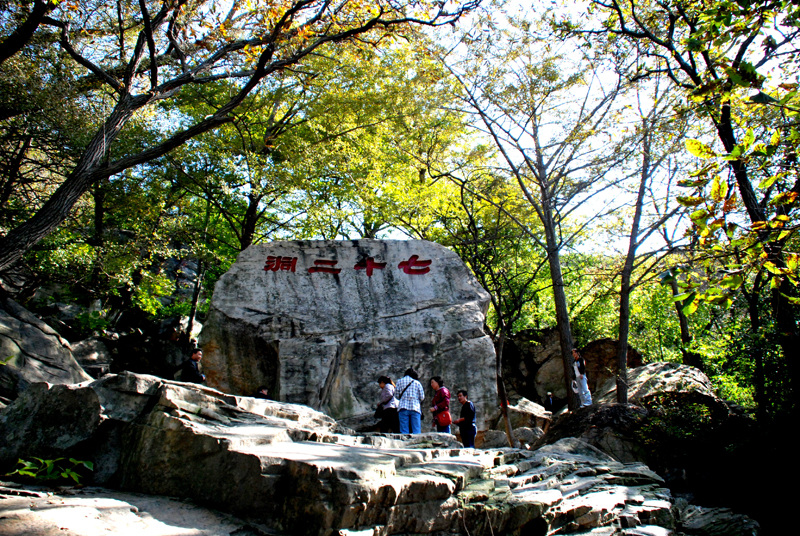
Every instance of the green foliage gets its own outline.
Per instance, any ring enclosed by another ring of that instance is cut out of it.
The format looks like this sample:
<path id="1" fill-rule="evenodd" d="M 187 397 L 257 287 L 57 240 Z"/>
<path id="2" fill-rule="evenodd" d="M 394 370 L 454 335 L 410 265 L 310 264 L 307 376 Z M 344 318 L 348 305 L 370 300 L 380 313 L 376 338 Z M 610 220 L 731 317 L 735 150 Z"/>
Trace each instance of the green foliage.
<path id="1" fill-rule="evenodd" d="M 641 437 L 644 444 L 654 450 L 663 449 L 665 442 L 693 441 L 702 439 L 708 432 L 713 422 L 711 412 L 706 405 L 698 403 L 687 403 L 678 401 L 673 397 L 666 394 L 653 396 L 643 405 L 654 413 L 647 424 L 640 431 Z"/>
<path id="2" fill-rule="evenodd" d="M 697 450 L 696 444 L 709 445 L 715 436 L 715 420 L 708 406 L 701 403 L 686 402 L 665 394 L 653 397 L 644 404 L 649 414 L 643 425 L 636 431 L 635 436 L 647 452 L 648 465 L 658 471 L 691 467 L 693 463 L 692 459 Z"/>
<path id="3" fill-rule="evenodd" d="M 76 318 L 77 326 L 82 333 L 87 334 L 97 331 L 101 331 L 107 329 L 110 325 L 108 321 L 104 318 L 102 313 L 97 311 L 88 312 L 80 313 Z"/>
<path id="4" fill-rule="evenodd" d="M 187 300 L 176 300 L 168 305 L 161 307 L 158 312 L 159 318 L 182 317 L 190 316 L 191 308 L 191 301 Z"/>
<path id="5" fill-rule="evenodd" d="M 82 478 L 86 476 L 83 472 L 84 470 L 93 471 L 93 463 L 89 461 L 81 461 L 70 457 L 66 462 L 64 458 L 48 459 L 43 459 L 34 457 L 32 460 L 19 459 L 15 470 L 4 475 L 10 477 L 21 477 L 24 479 L 32 479 L 38 481 L 72 480 L 79 485 Z"/>

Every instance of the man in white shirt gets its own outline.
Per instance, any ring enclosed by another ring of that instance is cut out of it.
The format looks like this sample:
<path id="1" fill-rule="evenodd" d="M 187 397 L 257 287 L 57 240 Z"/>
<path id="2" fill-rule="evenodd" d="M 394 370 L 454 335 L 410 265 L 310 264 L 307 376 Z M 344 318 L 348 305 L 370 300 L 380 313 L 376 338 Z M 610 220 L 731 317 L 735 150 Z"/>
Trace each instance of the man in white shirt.
<path id="1" fill-rule="evenodd" d="M 419 376 L 413 368 L 406 369 L 404 376 L 397 382 L 395 390 L 395 396 L 399 402 L 398 414 L 400 433 L 406 434 L 410 433 L 415 434 L 421 433 L 421 403 L 424 399 L 424 391 L 422 385 L 418 380 Z"/>

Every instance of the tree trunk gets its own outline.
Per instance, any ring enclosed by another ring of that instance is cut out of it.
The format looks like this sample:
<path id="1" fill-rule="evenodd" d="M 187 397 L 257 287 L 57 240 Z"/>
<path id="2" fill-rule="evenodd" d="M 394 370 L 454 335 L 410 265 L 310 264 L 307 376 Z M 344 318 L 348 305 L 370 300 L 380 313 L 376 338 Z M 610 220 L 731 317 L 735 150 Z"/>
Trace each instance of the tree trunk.
<path id="1" fill-rule="evenodd" d="M 501 328 L 499 337 L 495 344 L 496 354 L 496 375 L 497 379 L 498 395 L 500 399 L 501 407 L 501 411 L 504 422 L 507 439 L 510 447 L 514 447 L 514 441 L 512 429 L 508 413 L 508 401 L 502 374 L 502 359 L 505 337 L 505 329 Z"/>
<path id="2" fill-rule="evenodd" d="M 135 111 L 133 107 L 128 105 L 127 99 L 122 99 L 103 126 L 94 136 L 74 170 L 34 216 L 8 233 L 5 237 L 0 238 L 0 271 L 6 269 L 19 259 L 27 250 L 57 228 L 68 216 L 73 206 L 97 179 L 105 177 L 97 174 L 99 165 L 104 158 L 109 146 Z"/>
<path id="3" fill-rule="evenodd" d="M 751 336 L 750 352 L 753 357 L 755 363 L 754 378 L 753 380 L 755 393 L 754 396 L 756 404 L 756 417 L 758 422 L 762 424 L 766 422 L 767 410 L 767 398 L 765 395 L 763 357 L 764 348 L 762 344 L 758 342 L 758 335 L 761 329 L 760 317 L 758 303 L 758 293 L 755 288 L 751 293 L 744 292 L 747 303 L 750 322 Z"/>
<path id="4" fill-rule="evenodd" d="M 256 229 L 259 217 L 258 207 L 261 197 L 259 196 L 250 195 L 248 198 L 248 206 L 245 213 L 242 225 L 242 230 L 240 242 L 240 248 L 242 252 L 253 243 Z"/>
<path id="5" fill-rule="evenodd" d="M 794 306 L 790 302 L 787 296 L 791 296 L 794 290 L 788 278 L 784 278 L 779 287 L 772 290 L 772 301 L 773 313 L 778 331 L 779 343 L 782 349 L 788 372 L 789 386 L 789 398 L 792 413 L 800 411 L 800 378 L 799 374 L 800 368 L 798 361 L 800 357 L 800 338 L 798 337 L 795 319 Z"/>
<path id="6" fill-rule="evenodd" d="M 630 317 L 631 278 L 638 245 L 638 240 L 641 216 L 643 207 L 643 202 L 650 173 L 650 132 L 645 118 L 643 131 L 642 160 L 641 174 L 634 215 L 632 223 L 627 254 L 621 275 L 621 281 L 619 315 L 619 336 L 617 354 L 618 373 L 616 378 L 617 396 L 617 402 L 621 404 L 628 404 L 627 359 L 627 353 Z"/>
<path id="7" fill-rule="evenodd" d="M 692 337 L 689 328 L 688 319 L 684 313 L 680 302 L 674 302 L 676 313 L 678 317 L 679 323 L 681 342 L 681 351 L 683 359 L 683 364 L 697 368 L 702 371 L 704 368 L 701 356 L 689 350 L 688 348 L 692 341 Z M 676 279 L 671 278 L 669 282 L 673 297 L 680 294 Z"/>
<path id="8" fill-rule="evenodd" d="M 543 203 L 543 220 L 545 231 L 548 262 L 552 281 L 557 326 L 561 349 L 565 383 L 567 394 L 568 406 L 570 410 L 578 409 L 580 403 L 577 393 L 573 392 L 571 386 L 573 374 L 572 369 L 572 357 L 571 353 L 573 345 L 567 300 L 565 295 L 563 277 L 560 262 L 560 250 L 556 235 L 556 231 L 549 200 Z"/>
<path id="9" fill-rule="evenodd" d="M 202 261 L 198 261 L 198 270 L 193 291 L 192 300 L 188 323 L 183 345 L 187 347 L 190 346 L 192 332 L 196 317 L 199 299 L 202 288 L 202 282 L 205 270 L 205 268 Z"/>

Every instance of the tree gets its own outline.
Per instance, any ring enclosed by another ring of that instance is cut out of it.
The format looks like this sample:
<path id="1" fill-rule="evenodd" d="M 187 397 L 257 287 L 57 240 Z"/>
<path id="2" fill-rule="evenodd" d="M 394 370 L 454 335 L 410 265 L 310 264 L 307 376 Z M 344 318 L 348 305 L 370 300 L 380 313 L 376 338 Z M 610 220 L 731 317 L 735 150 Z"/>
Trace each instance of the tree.
<path id="1" fill-rule="evenodd" d="M 618 373 L 616 381 L 618 403 L 627 404 L 627 365 L 630 318 L 630 294 L 651 273 L 651 269 L 660 264 L 662 257 L 652 250 L 637 258 L 639 248 L 670 219 L 680 211 L 681 207 L 673 201 L 670 208 L 670 188 L 677 171 L 674 165 L 673 156 L 681 148 L 686 126 L 678 121 L 664 122 L 665 112 L 674 105 L 670 92 L 661 90 L 657 79 L 651 93 L 644 93 L 651 102 L 649 107 L 642 102 L 642 92 L 637 92 L 637 110 L 641 123 L 637 129 L 641 146 L 641 162 L 637 169 L 639 178 L 630 227 L 628 246 L 620 276 L 618 343 L 617 357 Z M 658 211 L 649 222 L 642 222 L 646 195 L 650 191 L 652 204 Z M 666 168 L 666 179 L 654 185 L 662 168 Z M 665 198 L 663 210 L 658 210 L 661 196 Z M 667 253 L 671 253 L 675 246 L 670 242 Z M 636 280 L 632 280 L 636 267 L 638 272 Z M 660 195 L 653 194 L 660 191 Z M 656 257 L 655 262 L 650 259 Z"/>
<path id="2" fill-rule="evenodd" d="M 544 239 L 529 231 L 529 236 L 546 254 L 551 278 L 565 377 L 568 384 L 571 377 L 573 341 L 560 257 L 562 252 L 588 224 L 607 211 L 587 215 L 581 223 L 576 213 L 579 206 L 608 188 L 618 178 L 608 171 L 627 157 L 619 144 L 621 137 L 612 130 L 616 98 L 622 90 L 622 78 L 602 59 L 605 50 L 587 54 L 564 43 L 558 48 L 548 39 L 536 39 L 534 24 L 523 18 L 508 18 L 501 26 L 490 26 L 495 31 L 484 34 L 480 26 L 462 39 L 470 51 L 465 61 L 450 61 L 450 69 L 460 82 L 463 107 L 474 117 L 473 126 L 492 141 L 500 156 L 496 173 L 503 173 L 515 182 L 524 200 L 536 214 L 542 226 Z M 568 386 L 570 408 L 577 407 L 577 400 Z"/>
<path id="3" fill-rule="evenodd" d="M 797 5 L 787 1 L 757 0 L 658 2 L 639 3 L 626 0 L 597 0 L 592 3 L 601 20 L 581 27 L 570 23 L 562 24 L 568 31 L 623 40 L 644 53 L 638 76 L 645 77 L 660 71 L 687 94 L 692 106 L 684 111 L 704 118 L 713 128 L 722 151 L 694 139 L 686 145 L 698 158 L 716 158 L 714 165 L 704 166 L 683 184 L 696 191 L 684 201 L 697 209 L 691 216 L 699 235 L 698 245 L 706 249 L 724 248 L 731 253 L 725 271 L 708 270 L 712 290 L 694 293 L 693 301 L 705 300 L 728 306 L 746 278 L 745 267 L 763 265 L 769 272 L 772 313 L 792 381 L 792 396 L 795 408 L 800 408 L 800 360 L 796 305 L 797 259 L 786 250 L 797 226 L 791 222 L 800 197 L 800 182 L 795 154 L 798 137 L 791 132 L 798 111 L 795 75 L 798 71 L 795 61 L 800 30 Z M 750 228 L 741 229 L 739 215 L 745 216 Z M 727 168 L 731 181 L 720 175 Z M 748 277 L 758 278 L 758 267 Z M 708 258 L 720 258 L 717 252 Z"/>
<path id="4" fill-rule="evenodd" d="M 257 3 L 255 10 L 242 2 L 233 2 L 226 13 L 218 13 L 216 4 L 186 0 L 168 0 L 161 3 L 80 4 L 75 12 L 58 9 L 45 22 L 57 32 L 42 36 L 42 42 L 57 44 L 72 61 L 100 84 L 100 89 L 110 108 L 100 127 L 83 149 L 74 167 L 63 182 L 37 213 L 8 232 L 0 241 L 0 269 L 8 268 L 31 247 L 54 230 L 68 215 L 77 201 L 98 181 L 162 156 L 196 136 L 232 121 L 234 112 L 258 85 L 330 44 L 359 39 L 376 42 L 388 34 L 410 24 L 436 26 L 453 22 L 475 4 L 464 4 L 451 8 L 441 3 L 385 3 L 368 4 L 347 0 L 334 4 L 321 0 L 301 0 Z M 143 119 L 142 113 L 155 104 L 169 101 L 187 87 L 225 79 L 237 82 L 235 91 L 208 116 L 196 122 L 173 116 L 171 125 L 160 124 L 166 132 L 152 145 L 111 158 L 115 141 L 130 121 Z M 90 32 L 75 31 L 75 27 L 90 28 Z"/>
<path id="5" fill-rule="evenodd" d="M 522 200 L 514 184 L 503 184 L 503 177 L 483 176 L 460 187 L 460 210 L 442 214 L 440 221 L 445 233 L 442 243 L 454 249 L 469 266 L 485 290 L 489 293 L 492 307 L 486 329 L 492 338 L 496 354 L 496 374 L 502 414 L 509 446 L 515 446 L 508 411 L 508 398 L 502 372 L 503 353 L 506 340 L 516 331 L 522 328 L 530 306 L 549 286 L 549 281 L 543 282 L 547 260 L 530 240 L 528 233 L 537 227 L 534 216 Z M 519 227 L 518 222 L 526 222 L 526 230 Z M 508 214 L 513 213 L 516 217 L 512 220 Z M 486 198 L 494 199 L 492 203 L 486 202 Z"/>

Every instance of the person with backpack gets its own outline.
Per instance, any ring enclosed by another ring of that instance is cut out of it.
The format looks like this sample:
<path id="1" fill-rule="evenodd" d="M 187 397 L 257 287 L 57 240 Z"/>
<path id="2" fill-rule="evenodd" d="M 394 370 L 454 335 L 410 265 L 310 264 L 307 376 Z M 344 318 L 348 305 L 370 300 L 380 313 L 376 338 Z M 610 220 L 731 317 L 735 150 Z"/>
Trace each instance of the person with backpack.
<path id="1" fill-rule="evenodd" d="M 381 433 L 400 433 L 398 418 L 398 401 L 394 396 L 396 387 L 394 382 L 387 376 L 380 376 L 377 381 L 381 390 L 379 402 L 376 408 L 375 416 L 381 419 L 379 423 L 379 429 Z"/>

